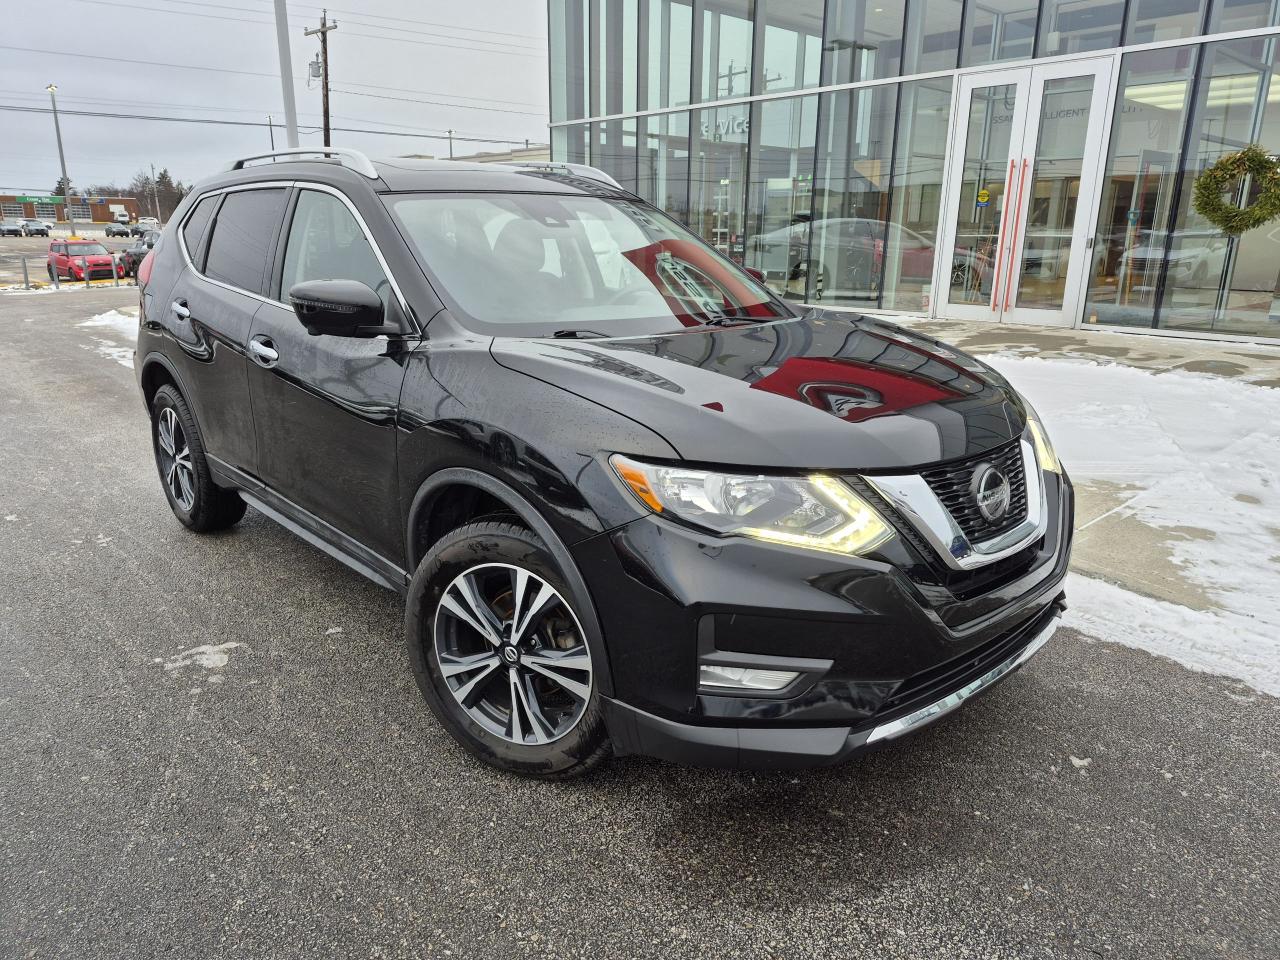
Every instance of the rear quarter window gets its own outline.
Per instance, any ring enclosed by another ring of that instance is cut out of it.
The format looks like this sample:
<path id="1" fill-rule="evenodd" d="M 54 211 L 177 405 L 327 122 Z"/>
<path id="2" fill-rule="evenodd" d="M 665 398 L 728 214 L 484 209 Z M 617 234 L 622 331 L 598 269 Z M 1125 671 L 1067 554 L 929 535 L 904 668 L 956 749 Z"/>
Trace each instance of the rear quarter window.
<path id="1" fill-rule="evenodd" d="M 203 237 L 217 203 L 218 195 L 212 195 L 204 198 L 197 202 L 182 228 L 183 241 L 189 254 L 194 262 L 198 264 L 200 242 Z"/>
<path id="2" fill-rule="evenodd" d="M 266 188 L 232 192 L 227 194 L 214 219 L 203 272 L 207 277 L 256 294 L 264 295 L 267 257 L 285 206 L 286 192 L 285 188 Z"/>

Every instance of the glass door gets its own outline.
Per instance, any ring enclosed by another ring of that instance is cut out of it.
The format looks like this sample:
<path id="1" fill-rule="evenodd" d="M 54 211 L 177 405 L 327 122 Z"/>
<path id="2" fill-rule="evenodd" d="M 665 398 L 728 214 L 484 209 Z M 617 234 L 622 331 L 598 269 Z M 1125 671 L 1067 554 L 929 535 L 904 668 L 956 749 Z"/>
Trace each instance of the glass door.
<path id="1" fill-rule="evenodd" d="M 1078 317 L 1090 259 L 1097 190 L 1113 59 L 1105 57 L 974 73 L 963 76 L 958 85 L 957 122 L 949 161 L 947 210 L 941 247 L 951 255 L 939 258 L 937 312 L 940 316 L 1072 326 Z"/>

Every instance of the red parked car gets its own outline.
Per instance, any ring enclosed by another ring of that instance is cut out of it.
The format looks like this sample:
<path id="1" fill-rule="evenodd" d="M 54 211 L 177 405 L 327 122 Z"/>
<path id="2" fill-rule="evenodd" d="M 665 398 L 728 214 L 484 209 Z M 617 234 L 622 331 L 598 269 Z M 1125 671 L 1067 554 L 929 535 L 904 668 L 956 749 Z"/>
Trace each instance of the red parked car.
<path id="1" fill-rule="evenodd" d="M 123 263 L 114 262 L 110 253 L 102 244 L 96 241 L 71 238 L 65 241 L 54 241 L 49 244 L 47 271 L 51 281 L 55 277 L 83 281 L 85 277 L 84 270 L 87 265 L 90 279 L 125 277 Z"/>

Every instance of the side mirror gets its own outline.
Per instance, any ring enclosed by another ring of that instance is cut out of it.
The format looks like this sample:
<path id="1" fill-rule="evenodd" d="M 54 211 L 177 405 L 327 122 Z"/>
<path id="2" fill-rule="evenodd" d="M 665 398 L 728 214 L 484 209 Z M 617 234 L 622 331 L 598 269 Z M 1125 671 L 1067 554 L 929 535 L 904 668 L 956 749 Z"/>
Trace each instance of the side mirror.
<path id="1" fill-rule="evenodd" d="M 384 334 L 395 335 L 401 332 L 398 327 L 386 324 L 384 307 L 378 295 L 366 284 L 352 280 L 328 279 L 301 282 L 289 290 L 289 299 L 299 320 L 312 336 L 326 335 L 348 337 L 373 337 Z"/>

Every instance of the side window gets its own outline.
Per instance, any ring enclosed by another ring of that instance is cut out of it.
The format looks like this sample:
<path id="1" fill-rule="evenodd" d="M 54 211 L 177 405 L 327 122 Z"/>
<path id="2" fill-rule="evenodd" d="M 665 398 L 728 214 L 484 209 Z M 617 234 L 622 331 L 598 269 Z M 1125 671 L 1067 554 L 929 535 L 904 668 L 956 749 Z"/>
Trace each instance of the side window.
<path id="1" fill-rule="evenodd" d="M 390 284 L 361 228 L 344 203 L 331 194 L 304 189 L 299 194 L 288 236 L 281 281 L 281 300 L 287 301 L 289 290 L 296 284 L 310 280 L 339 279 L 360 281 L 375 291 L 386 305 L 390 291 Z"/>
<path id="2" fill-rule="evenodd" d="M 219 198 L 215 195 L 203 198 L 194 207 L 182 228 L 183 239 L 187 250 L 195 263 L 199 253 L 199 245 Z"/>
<path id="3" fill-rule="evenodd" d="M 263 294 L 266 263 L 276 227 L 284 208 L 286 193 L 285 188 L 265 188 L 228 193 L 213 223 L 204 270 L 208 277 L 257 294 Z"/>

